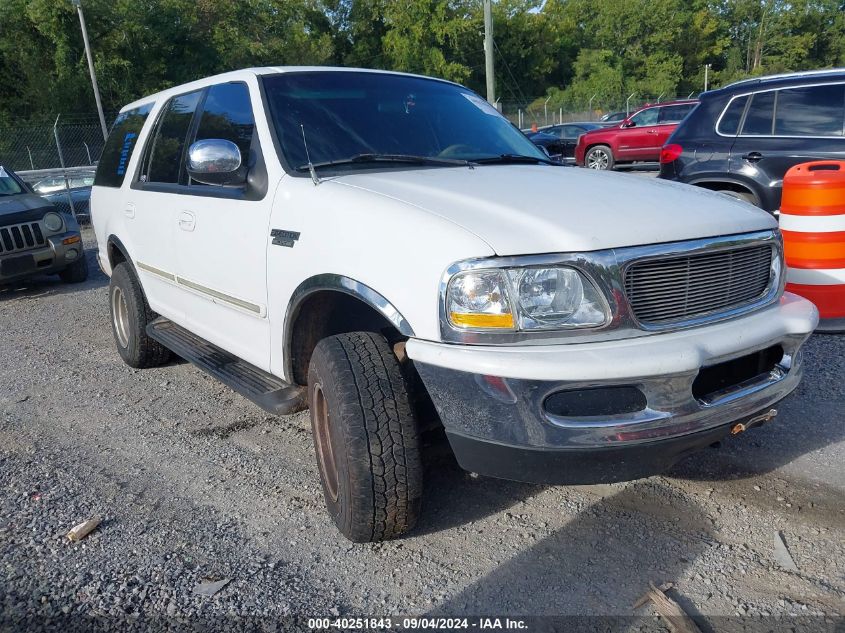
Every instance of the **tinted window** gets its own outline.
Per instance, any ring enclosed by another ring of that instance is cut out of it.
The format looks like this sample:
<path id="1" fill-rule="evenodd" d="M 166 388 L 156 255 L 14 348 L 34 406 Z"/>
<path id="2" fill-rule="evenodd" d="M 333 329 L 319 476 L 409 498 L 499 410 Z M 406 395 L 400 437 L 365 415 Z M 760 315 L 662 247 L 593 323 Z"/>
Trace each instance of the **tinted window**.
<path id="1" fill-rule="evenodd" d="M 686 104 L 682 105 L 668 106 L 659 109 L 659 123 L 672 123 L 679 122 L 688 114 L 695 104 Z"/>
<path id="2" fill-rule="evenodd" d="M 192 118 L 201 94 L 201 90 L 188 94 L 175 97 L 165 105 L 156 133 L 149 150 L 145 181 L 149 182 L 170 183 L 177 183 L 184 182 L 184 171 L 182 167 L 182 157 Z"/>
<path id="3" fill-rule="evenodd" d="M 138 108 L 119 114 L 106 141 L 97 169 L 94 184 L 98 186 L 118 187 L 122 185 L 128 164 L 137 141 L 137 138 L 153 104 L 147 104 Z"/>
<path id="4" fill-rule="evenodd" d="M 774 109 L 775 95 L 774 91 L 760 93 L 754 94 L 746 116 L 742 131 L 742 135 L 772 135 L 772 130 Z"/>
<path id="5" fill-rule="evenodd" d="M 775 134 L 791 136 L 842 136 L 845 123 L 845 85 L 824 85 L 820 86 L 785 89 L 778 92 L 777 105 L 775 120 Z"/>
<path id="6" fill-rule="evenodd" d="M 585 129 L 577 126 L 565 126 L 563 129 L 563 138 L 570 139 L 577 139 L 580 135 L 584 133 Z"/>
<path id="7" fill-rule="evenodd" d="M 0 167 L 0 195 L 11 195 L 21 193 L 23 190 L 19 184 L 1 164 Z"/>
<path id="8" fill-rule="evenodd" d="M 204 104 L 195 140 L 212 139 L 224 139 L 235 143 L 240 149 L 243 163 L 247 165 L 254 128 L 254 119 L 248 89 L 244 83 L 228 83 L 214 86 L 210 88 Z"/>
<path id="9" fill-rule="evenodd" d="M 736 135 L 738 131 L 741 118 L 746 104 L 748 100 L 748 96 L 742 96 L 731 101 L 721 118 L 718 129 L 719 132 L 726 135 Z"/>
<path id="10" fill-rule="evenodd" d="M 635 123 L 638 127 L 656 125 L 658 117 L 658 108 L 649 108 L 651 109 L 644 110 L 631 117 L 631 121 Z"/>
<path id="11" fill-rule="evenodd" d="M 455 159 L 497 158 L 503 154 L 520 154 L 546 161 L 545 154 L 480 96 L 456 85 L 430 79 L 380 73 L 319 71 L 276 74 L 263 78 L 270 113 L 287 163 L 303 171 L 307 162 L 303 139 L 303 128 L 312 162 L 317 163 L 347 159 L 364 154 L 396 154 Z M 376 169 L 409 168 L 405 163 L 376 162 L 356 165 L 352 168 Z"/>

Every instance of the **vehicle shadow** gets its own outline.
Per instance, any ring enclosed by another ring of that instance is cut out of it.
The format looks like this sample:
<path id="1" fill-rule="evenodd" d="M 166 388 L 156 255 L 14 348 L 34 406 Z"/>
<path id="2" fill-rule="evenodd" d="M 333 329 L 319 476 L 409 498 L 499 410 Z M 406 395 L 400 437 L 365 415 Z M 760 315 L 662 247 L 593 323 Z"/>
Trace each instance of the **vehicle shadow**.
<path id="1" fill-rule="evenodd" d="M 41 274 L 6 284 L 0 284 L 0 302 L 24 298 L 36 299 L 42 297 L 72 293 L 87 290 L 104 286 L 108 284 L 108 278 L 100 269 L 96 260 L 96 248 L 86 248 L 85 253 L 89 268 L 88 278 L 85 282 L 73 284 L 64 284 L 57 275 L 45 275 Z"/>
<path id="2" fill-rule="evenodd" d="M 579 616 L 562 629 L 558 620 L 556 630 L 615 630 L 613 617 L 630 619 L 634 615 L 633 604 L 649 587 L 649 582 L 659 584 L 681 578 L 689 565 L 715 542 L 705 512 L 694 501 L 662 483 L 651 481 L 631 484 L 618 493 L 601 499 L 582 511 L 563 527 L 544 537 L 450 599 L 432 609 L 431 615 L 558 615 Z M 710 631 L 705 622 L 700 622 L 703 631 Z M 645 616 L 648 610 L 644 609 L 638 615 Z"/>
<path id="3" fill-rule="evenodd" d="M 424 434 L 422 457 L 423 461 L 425 485 L 422 503 L 425 509 L 413 533 L 413 536 L 438 532 L 470 523 L 500 512 L 532 497 L 544 489 L 542 486 L 475 476 L 463 470 L 456 461 L 444 433 L 440 430 Z"/>

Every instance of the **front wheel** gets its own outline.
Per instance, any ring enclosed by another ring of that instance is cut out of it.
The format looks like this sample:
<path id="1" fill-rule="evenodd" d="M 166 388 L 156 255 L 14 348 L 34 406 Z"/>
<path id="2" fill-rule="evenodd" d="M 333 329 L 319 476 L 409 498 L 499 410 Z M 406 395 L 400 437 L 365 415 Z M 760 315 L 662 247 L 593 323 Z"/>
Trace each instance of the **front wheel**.
<path id="1" fill-rule="evenodd" d="M 611 148 L 604 145 L 598 145 L 590 149 L 585 156 L 585 167 L 597 170 L 612 170 L 615 163 Z"/>
<path id="2" fill-rule="evenodd" d="M 317 345 L 310 362 L 308 377 L 308 398 L 317 461 L 327 509 L 335 524 L 343 535 L 355 542 L 381 541 L 401 535 L 413 528 L 419 515 L 422 492 L 422 470 L 418 431 L 400 364 L 383 336 L 367 332 L 356 332 L 325 338 Z"/>

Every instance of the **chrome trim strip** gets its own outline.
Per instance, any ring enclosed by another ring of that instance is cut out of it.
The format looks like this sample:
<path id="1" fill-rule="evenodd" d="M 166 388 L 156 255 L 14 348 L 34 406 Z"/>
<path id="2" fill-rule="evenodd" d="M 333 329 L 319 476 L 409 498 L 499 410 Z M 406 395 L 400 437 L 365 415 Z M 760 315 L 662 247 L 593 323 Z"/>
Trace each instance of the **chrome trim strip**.
<path id="1" fill-rule="evenodd" d="M 136 260 L 135 264 L 138 268 L 161 278 L 176 285 L 193 291 L 214 301 L 220 301 L 233 307 L 238 308 L 256 316 L 262 317 L 266 317 L 266 310 L 263 306 L 253 303 L 194 282 L 174 274 Z"/>
<path id="2" fill-rule="evenodd" d="M 176 284 L 176 275 L 162 270 L 139 261 L 135 262 L 136 267 L 147 272 L 172 282 Z"/>
<path id="3" fill-rule="evenodd" d="M 612 340 L 642 336 L 664 331 L 685 329 L 730 319 L 762 308 L 775 302 L 782 293 L 785 283 L 782 240 L 779 231 L 775 229 L 742 234 L 578 253 L 569 253 L 481 258 L 456 262 L 445 271 L 441 279 L 439 293 L 439 309 L 441 337 L 444 342 L 481 345 L 532 345 Z M 455 274 L 468 270 L 534 267 L 560 265 L 574 267 L 587 276 L 597 287 L 607 303 L 612 319 L 601 327 L 548 330 L 508 331 L 468 331 L 455 329 L 450 324 L 446 314 L 446 296 L 449 282 Z M 632 262 L 655 258 L 661 259 L 752 246 L 758 244 L 771 244 L 774 251 L 773 261 L 779 262 L 780 270 L 770 283 L 764 296 L 759 300 L 734 309 L 662 326 L 642 326 L 634 316 L 625 294 L 624 272 Z"/>
<path id="4" fill-rule="evenodd" d="M 811 136 L 770 134 L 772 135 L 740 134 L 741 127 L 737 129 L 737 134 L 726 134 L 721 132 L 719 128 L 723 117 L 733 101 L 740 98 L 762 93 L 767 92 L 775 92 L 794 89 L 836 85 L 845 85 L 845 82 L 824 82 L 820 83 L 815 83 L 768 88 L 757 90 L 751 90 L 732 96 L 717 119 L 714 129 L 717 134 L 724 138 L 784 138 L 807 139 L 845 139 L 844 135 Z M 745 106 L 741 117 L 740 124 L 744 125 L 745 116 L 750 105 L 750 103 Z"/>

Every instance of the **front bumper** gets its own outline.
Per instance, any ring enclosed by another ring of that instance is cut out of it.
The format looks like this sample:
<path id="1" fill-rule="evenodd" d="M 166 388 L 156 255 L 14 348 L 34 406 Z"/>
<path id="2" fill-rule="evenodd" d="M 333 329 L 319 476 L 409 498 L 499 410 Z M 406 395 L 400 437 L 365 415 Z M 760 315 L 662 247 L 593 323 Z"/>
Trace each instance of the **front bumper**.
<path id="1" fill-rule="evenodd" d="M 69 231 L 63 234 L 53 235 L 46 238 L 46 245 L 33 249 L 0 255 L 0 283 L 8 283 L 37 274 L 54 274 L 62 271 L 69 265 L 85 255 L 80 233 L 76 231 Z"/>
<path id="2" fill-rule="evenodd" d="M 593 483 L 627 480 L 659 473 L 693 450 L 707 446 L 727 435 L 733 424 L 754 418 L 789 394 L 799 383 L 802 371 L 800 347 L 818 323 L 818 312 L 811 303 L 787 292 L 778 304 L 739 319 L 697 328 L 618 341 L 548 346 L 491 347 L 450 345 L 411 339 L 406 346 L 437 408 L 459 463 L 466 469 L 485 475 L 541 483 Z M 727 363 L 741 364 L 748 358 L 764 357 L 770 349 L 782 349 L 782 358 L 758 374 L 720 382 L 719 370 Z M 550 396 L 562 393 L 590 406 L 599 414 L 552 406 Z M 628 400 L 613 402 L 616 395 L 635 391 L 644 399 L 640 406 Z M 698 379 L 703 369 L 719 365 L 709 376 L 704 394 Z"/>

